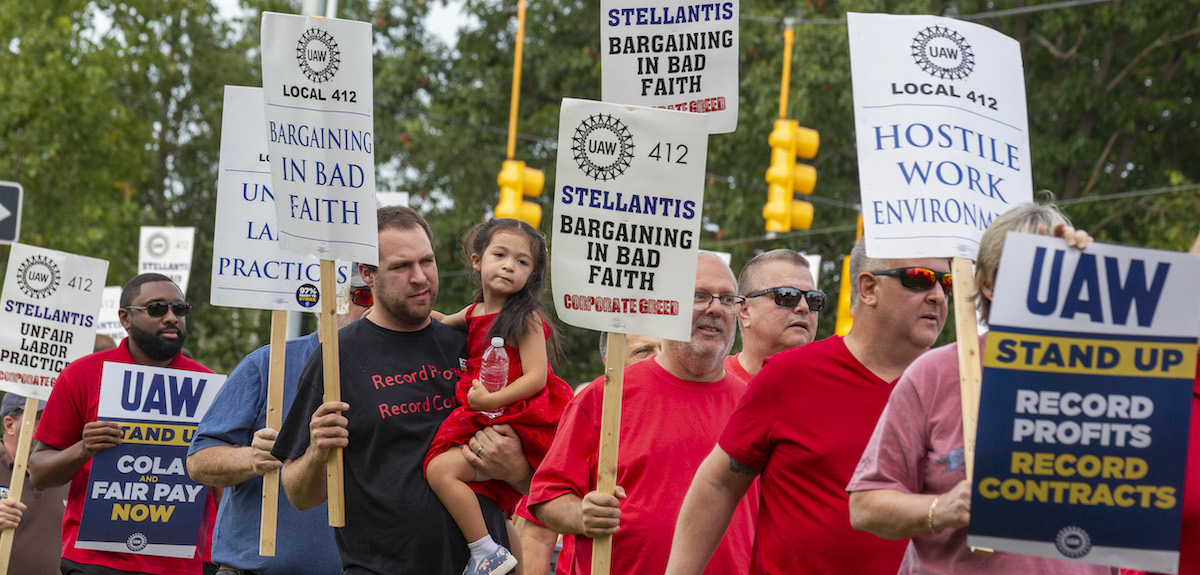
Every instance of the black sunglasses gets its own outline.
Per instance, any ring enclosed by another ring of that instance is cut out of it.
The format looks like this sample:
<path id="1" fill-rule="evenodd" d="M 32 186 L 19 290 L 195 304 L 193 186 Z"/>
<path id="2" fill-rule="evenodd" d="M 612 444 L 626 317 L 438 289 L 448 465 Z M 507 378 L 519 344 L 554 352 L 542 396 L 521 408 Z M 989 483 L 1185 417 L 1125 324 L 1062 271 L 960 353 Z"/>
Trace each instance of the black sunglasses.
<path id="1" fill-rule="evenodd" d="M 364 307 L 370 307 L 373 303 L 373 295 L 371 289 L 368 287 L 362 286 L 360 287 L 352 287 L 349 293 L 350 301 L 359 306 Z"/>
<path id="2" fill-rule="evenodd" d="M 906 288 L 921 291 L 927 291 L 933 288 L 936 284 L 940 283 L 946 295 L 952 295 L 953 281 L 951 272 L 938 272 L 924 267 L 905 267 L 873 272 L 872 275 L 881 276 L 891 276 L 899 278 L 902 285 Z"/>
<path id="3" fill-rule="evenodd" d="M 782 307 L 793 308 L 798 305 L 802 297 L 806 300 L 809 310 L 817 313 L 824 307 L 826 300 L 826 294 L 819 290 L 803 290 L 791 287 L 773 287 L 747 294 L 747 298 L 757 297 L 769 294 L 774 294 L 774 300 L 775 304 Z"/>
<path id="4" fill-rule="evenodd" d="M 158 318 L 163 317 L 167 314 L 168 309 L 177 317 L 185 317 L 190 313 L 192 305 L 185 301 L 179 300 L 171 303 L 160 301 L 152 302 L 145 306 L 125 306 L 124 309 L 141 310 L 145 310 L 150 317 Z"/>

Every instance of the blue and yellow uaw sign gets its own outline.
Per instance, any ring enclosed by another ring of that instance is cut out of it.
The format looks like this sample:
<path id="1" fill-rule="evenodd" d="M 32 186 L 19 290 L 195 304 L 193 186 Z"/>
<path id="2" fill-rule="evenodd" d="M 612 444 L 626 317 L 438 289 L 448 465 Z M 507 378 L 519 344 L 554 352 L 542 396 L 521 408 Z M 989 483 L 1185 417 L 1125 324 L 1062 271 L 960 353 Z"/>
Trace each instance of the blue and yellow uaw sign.
<path id="1" fill-rule="evenodd" d="M 186 454 L 197 425 L 226 379 L 224 375 L 112 362 L 106 362 L 102 371 L 98 419 L 119 422 L 123 431 L 120 445 L 97 452 L 92 460 L 77 542 L 77 548 L 145 555 L 188 558 L 195 554 L 208 496 L 207 487 L 191 479 L 186 470 Z"/>
<path id="2" fill-rule="evenodd" d="M 1197 336 L 1200 331 L 1200 301 L 1194 289 L 1200 282 L 1200 258 L 1186 254 L 1093 243 L 1084 251 L 1066 247 L 1061 239 L 1009 233 L 994 291 L 990 331 L 986 339 L 969 533 L 970 545 L 1030 555 L 1169 573 L 1177 573 L 1190 404 L 1197 363 Z"/>

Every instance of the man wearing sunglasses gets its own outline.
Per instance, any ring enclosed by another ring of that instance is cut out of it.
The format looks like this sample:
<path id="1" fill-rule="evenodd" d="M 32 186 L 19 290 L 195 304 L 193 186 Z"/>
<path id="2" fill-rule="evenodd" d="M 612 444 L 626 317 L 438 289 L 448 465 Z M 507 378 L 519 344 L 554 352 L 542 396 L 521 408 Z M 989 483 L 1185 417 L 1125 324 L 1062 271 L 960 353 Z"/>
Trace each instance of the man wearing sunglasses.
<path id="1" fill-rule="evenodd" d="M 528 501 L 530 509 L 549 527 L 563 534 L 576 534 L 572 573 L 591 573 L 592 537 L 613 534 L 612 573 L 662 573 L 666 565 L 672 529 L 690 478 L 713 445 L 728 416 L 747 387 L 722 368 L 735 339 L 736 315 L 745 300 L 738 295 L 732 270 L 715 254 L 700 252 L 697 264 L 691 338 L 687 341 L 665 341 L 662 353 L 625 369 L 620 444 L 621 464 L 618 469 L 615 495 L 596 492 L 596 452 L 599 441 L 603 378 L 598 378 L 574 398 L 561 421 L 555 441 L 535 475 Z M 757 497 L 731 507 L 728 535 L 718 534 L 709 552 L 713 557 L 710 573 L 746 573 L 749 566 Z"/>
<path id="2" fill-rule="evenodd" d="M 117 348 L 90 354 L 71 363 L 60 373 L 34 435 L 35 445 L 29 459 L 31 481 L 35 488 L 44 489 L 72 482 L 63 523 L 63 544 L 62 571 L 65 575 L 139 573 L 199 575 L 202 571 L 201 556 L 207 553 L 216 508 L 211 490 L 207 496 L 207 503 L 195 557 L 183 559 L 139 554 L 79 549 L 75 548 L 91 467 L 91 458 L 98 452 L 121 444 L 121 426 L 113 421 L 97 421 L 100 381 L 105 361 L 213 373 L 208 368 L 182 355 L 181 351 L 187 338 L 186 317 L 191 309 L 177 285 L 168 277 L 158 274 L 142 274 L 129 281 L 122 290 L 118 316 L 128 335 Z"/>
<path id="3" fill-rule="evenodd" d="M 667 575 L 698 574 L 729 518 L 729 510 L 761 475 L 761 512 L 758 519 L 752 574 L 802 574 L 853 573 L 857 575 L 895 575 L 908 542 L 886 540 L 850 527 L 847 486 L 894 385 L 906 367 L 934 343 L 945 322 L 952 280 L 947 261 L 938 258 L 882 260 L 867 257 L 865 239 L 852 250 L 850 265 L 853 327 L 850 333 L 778 353 L 764 364 L 721 435 L 718 445 L 699 468 L 678 519 Z"/>
<path id="4" fill-rule="evenodd" d="M 232 372 L 198 426 L 187 457 L 188 474 L 197 481 L 227 489 L 221 501 L 214 534 L 213 559 L 221 568 L 216 575 L 322 575 L 341 572 L 341 564 L 325 504 L 303 511 L 298 510 L 283 496 L 278 503 L 275 555 L 268 557 L 259 555 L 263 474 L 283 465 L 270 454 L 278 433 L 266 425 L 270 348 L 269 344 L 250 353 Z M 286 418 L 296 393 L 300 372 L 320 341 L 320 329 L 313 333 L 287 341 L 284 364 L 282 413 Z M 357 271 L 357 266 L 351 265 L 348 312 L 337 316 L 339 329 L 360 318 L 372 304 L 372 293 Z"/>
<path id="5" fill-rule="evenodd" d="M 816 289 L 808 260 L 791 249 L 776 249 L 757 255 L 744 265 L 738 280 L 739 292 L 746 300 L 738 314 L 743 343 L 741 352 L 725 360 L 725 369 L 747 382 L 760 370 L 765 358 L 787 349 L 811 343 L 815 338 L 818 321 L 818 313 L 824 306 L 826 294 Z"/>

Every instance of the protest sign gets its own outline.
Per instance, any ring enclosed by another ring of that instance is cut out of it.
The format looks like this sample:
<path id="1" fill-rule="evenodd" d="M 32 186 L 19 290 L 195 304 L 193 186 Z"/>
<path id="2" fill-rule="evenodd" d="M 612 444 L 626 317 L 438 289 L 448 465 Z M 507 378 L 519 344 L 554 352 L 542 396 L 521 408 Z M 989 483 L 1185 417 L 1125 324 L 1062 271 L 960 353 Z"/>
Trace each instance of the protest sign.
<path id="1" fill-rule="evenodd" d="M 97 319 L 96 333 L 110 336 L 118 343 L 128 334 L 120 321 L 118 313 L 120 296 L 123 290 L 123 286 L 104 286 L 102 294 L 101 303 Z"/>
<path id="2" fill-rule="evenodd" d="M 848 18 L 857 145 L 864 226 L 869 256 L 878 258 L 961 257 L 974 260 L 983 230 L 1001 213 L 1032 198 L 1031 162 L 1022 60 L 1018 42 L 984 26 L 947 18 L 849 13 Z"/>
<path id="3" fill-rule="evenodd" d="M 696 257 L 699 241 L 707 147 L 707 116 L 564 98 L 561 111 L 553 228 L 552 286 L 558 317 L 567 324 L 596 330 L 654 336 L 678 340 L 690 340 Z"/>
<path id="4" fill-rule="evenodd" d="M 822 260 L 822 256 L 813 254 L 801 253 L 801 254 L 809 263 L 809 270 L 813 278 L 813 282 L 814 288 L 820 290 L 819 276 Z"/>
<path id="5" fill-rule="evenodd" d="M 262 88 L 226 86 L 223 109 L 220 166 L 218 178 L 212 273 L 211 304 L 220 306 L 293 311 L 317 311 L 320 298 L 320 261 L 314 258 L 299 255 L 280 248 L 275 197 L 272 191 L 263 94 Z M 348 286 L 351 271 L 349 262 L 338 262 L 336 280 L 339 287 Z"/>
<path id="6" fill-rule="evenodd" d="M 115 447 L 99 451 L 93 456 L 76 547 L 80 548 L 124 553 L 189 558 L 194 556 L 206 503 L 207 487 L 192 480 L 187 474 L 185 460 L 197 425 L 225 380 L 224 375 L 106 361 L 103 368 L 97 414 L 100 421 L 116 421 L 122 425 L 122 442 Z"/>
<path id="7" fill-rule="evenodd" d="M 712 133 L 729 133 L 736 129 L 738 116 L 739 58 L 738 47 L 739 1 L 696 3 L 676 0 L 601 0 L 602 99 L 607 102 L 635 105 L 706 114 L 711 118 L 707 130 Z"/>
<path id="8" fill-rule="evenodd" d="M 262 69 L 270 170 L 276 203 L 279 243 L 284 250 L 325 260 L 339 259 L 376 265 L 378 259 L 374 167 L 371 25 L 365 22 L 310 17 L 264 12 L 262 23 Z"/>
<path id="9" fill-rule="evenodd" d="M 181 292 L 186 296 L 194 245 L 195 227 L 164 227 L 142 226 L 140 230 L 138 273 L 158 273 L 168 277 L 177 284 Z"/>
<path id="10" fill-rule="evenodd" d="M 0 309 L 0 390 L 42 400 L 47 399 L 60 371 L 70 362 L 93 351 L 98 312 L 108 265 L 107 261 L 21 244 L 13 244 L 2 292 L 3 305 Z"/>
<path id="11" fill-rule="evenodd" d="M 1058 238 L 1008 233 L 997 278 L 985 350 L 969 543 L 1002 551 L 1168 573 L 1177 572 L 1188 428 L 1200 318 L 1200 302 L 1194 294 L 1200 279 L 1200 258 L 1187 254 L 1092 243 L 1084 252 L 1068 247 Z"/>

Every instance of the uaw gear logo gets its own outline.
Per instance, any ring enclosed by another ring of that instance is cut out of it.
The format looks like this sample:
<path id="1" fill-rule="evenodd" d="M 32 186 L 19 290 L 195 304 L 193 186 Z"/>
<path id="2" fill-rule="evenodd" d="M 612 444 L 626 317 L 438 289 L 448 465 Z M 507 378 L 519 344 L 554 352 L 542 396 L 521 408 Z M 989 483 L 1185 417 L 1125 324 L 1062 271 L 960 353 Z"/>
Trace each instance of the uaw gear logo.
<path id="1" fill-rule="evenodd" d="M 963 36 L 957 32 L 943 26 L 932 26 L 924 29 L 915 37 L 911 46 L 913 58 L 918 66 L 927 73 L 936 78 L 954 80 L 964 80 L 973 70 L 975 62 L 972 49 Z"/>
<path id="2" fill-rule="evenodd" d="M 148 254 L 156 258 L 160 258 L 166 255 L 170 247 L 170 241 L 165 233 L 157 232 L 150 235 L 147 240 L 145 247 Z"/>
<path id="3" fill-rule="evenodd" d="M 17 283 L 22 292 L 33 299 L 42 299 L 51 295 L 58 289 L 60 281 L 60 272 L 58 266 L 46 256 L 36 255 L 26 259 L 19 265 L 17 276 Z"/>
<path id="4" fill-rule="evenodd" d="M 126 545 L 129 550 L 136 552 L 141 551 L 148 546 L 148 538 L 144 533 L 136 532 L 127 537 Z"/>
<path id="5" fill-rule="evenodd" d="M 588 117 L 576 129 L 572 141 L 572 149 L 576 163 L 586 176 L 599 181 L 614 180 L 625 172 L 628 168 L 633 157 L 634 144 L 628 127 L 617 118 L 608 114 L 596 114 Z"/>
<path id="6" fill-rule="evenodd" d="M 324 30 L 312 28 L 304 31 L 298 42 L 296 55 L 300 71 L 311 81 L 319 84 L 332 80 L 340 65 L 340 51 L 338 45 L 333 36 Z"/>
<path id="7" fill-rule="evenodd" d="M 1082 528 L 1075 526 L 1066 526 L 1059 530 L 1055 539 L 1055 545 L 1059 552 L 1064 556 L 1073 559 L 1078 559 L 1088 554 L 1092 546 L 1088 533 Z"/>

